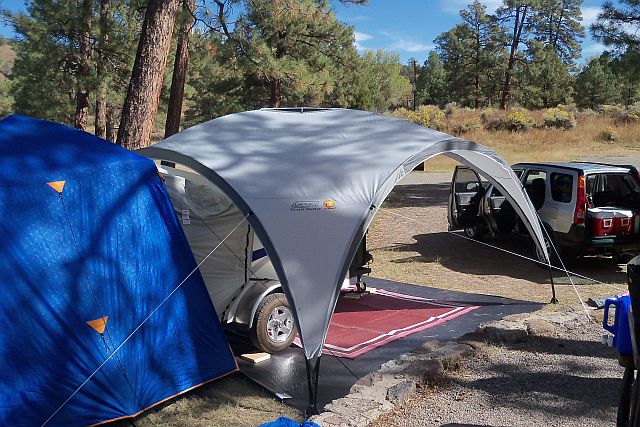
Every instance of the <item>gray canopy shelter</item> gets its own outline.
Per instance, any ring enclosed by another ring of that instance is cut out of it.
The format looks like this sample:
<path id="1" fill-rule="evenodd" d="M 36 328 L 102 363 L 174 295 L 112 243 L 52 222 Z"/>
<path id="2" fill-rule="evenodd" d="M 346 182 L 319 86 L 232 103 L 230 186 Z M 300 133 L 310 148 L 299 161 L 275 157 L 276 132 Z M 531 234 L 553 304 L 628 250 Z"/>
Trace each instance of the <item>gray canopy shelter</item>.
<path id="1" fill-rule="evenodd" d="M 357 248 L 372 219 L 396 183 L 419 164 L 436 155 L 442 154 L 473 168 L 500 190 L 520 216 L 541 251 L 547 255 L 542 229 L 535 210 L 512 169 L 494 152 L 486 147 L 392 117 L 349 109 L 298 109 L 265 109 L 228 115 L 190 128 L 139 152 L 148 157 L 184 165 L 200 174 L 221 189 L 243 213 L 266 249 L 293 310 L 309 367 L 315 362 L 314 375 L 308 369 L 311 406 L 315 401 L 312 383 L 317 383 L 319 358 L 343 280 Z"/>

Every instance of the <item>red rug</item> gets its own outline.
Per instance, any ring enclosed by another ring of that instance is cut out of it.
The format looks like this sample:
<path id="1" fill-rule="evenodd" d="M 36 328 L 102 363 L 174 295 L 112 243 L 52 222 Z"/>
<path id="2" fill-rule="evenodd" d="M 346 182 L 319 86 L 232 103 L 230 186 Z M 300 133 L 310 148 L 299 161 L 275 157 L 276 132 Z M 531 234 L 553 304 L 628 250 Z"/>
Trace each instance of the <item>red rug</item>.
<path id="1" fill-rule="evenodd" d="M 375 289 L 370 293 L 356 299 L 343 295 L 338 299 L 337 306 L 331 321 L 323 353 L 353 359 L 365 353 L 395 340 L 440 324 L 469 312 L 480 307 L 443 302 L 387 291 L 383 289 Z M 300 346 L 300 340 L 296 338 L 295 344 Z"/>

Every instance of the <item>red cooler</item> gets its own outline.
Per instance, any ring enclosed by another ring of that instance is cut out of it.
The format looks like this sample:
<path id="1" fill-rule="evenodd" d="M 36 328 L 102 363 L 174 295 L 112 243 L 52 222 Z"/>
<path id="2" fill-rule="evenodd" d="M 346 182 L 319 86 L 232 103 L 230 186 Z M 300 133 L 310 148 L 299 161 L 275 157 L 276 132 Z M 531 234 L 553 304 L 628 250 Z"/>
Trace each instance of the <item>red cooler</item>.
<path id="1" fill-rule="evenodd" d="M 599 208 L 588 208 L 588 215 L 590 219 L 590 229 L 593 237 L 614 235 L 614 223 L 615 213 L 611 210 Z"/>
<path id="2" fill-rule="evenodd" d="M 627 234 L 631 234 L 635 228 L 633 228 L 634 222 L 634 216 L 633 211 L 629 210 L 615 210 L 614 227 L 614 231 L 616 235 Z"/>

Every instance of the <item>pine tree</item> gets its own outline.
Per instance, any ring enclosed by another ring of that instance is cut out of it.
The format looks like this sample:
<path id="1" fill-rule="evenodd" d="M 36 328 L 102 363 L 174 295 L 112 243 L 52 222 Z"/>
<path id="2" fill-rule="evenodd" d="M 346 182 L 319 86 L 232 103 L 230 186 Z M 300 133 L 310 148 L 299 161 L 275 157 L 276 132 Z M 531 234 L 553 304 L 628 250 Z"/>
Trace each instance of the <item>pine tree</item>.
<path id="1" fill-rule="evenodd" d="M 439 55 L 436 51 L 431 51 L 421 70 L 417 83 L 418 100 L 418 104 L 427 105 L 438 105 L 442 106 L 449 101 L 448 94 L 447 81 L 448 77 Z"/>
<path id="2" fill-rule="evenodd" d="M 560 104 L 570 103 L 572 98 L 573 80 L 569 72 L 568 66 L 558 55 L 552 45 L 535 44 L 529 50 L 529 58 L 525 66 L 521 67 L 520 74 L 521 86 L 514 91 L 514 99 L 521 105 L 527 108 L 534 109 L 555 107 Z"/>
<path id="3" fill-rule="evenodd" d="M 436 48 L 442 59 L 443 64 L 449 77 L 449 92 L 452 98 L 462 105 L 476 108 L 492 103 L 496 93 L 495 82 L 500 79 L 502 58 L 504 54 L 503 45 L 506 41 L 506 36 L 494 17 L 486 15 L 486 8 L 478 1 L 476 1 L 460 12 L 463 23 L 444 33 L 436 38 Z"/>
<path id="4" fill-rule="evenodd" d="M 606 45 L 623 50 L 629 47 L 640 47 L 640 0 L 619 0 L 615 3 L 611 1 L 605 1 L 599 14 L 596 22 L 590 28 L 591 32 L 595 39 L 600 41 Z"/>
<path id="5" fill-rule="evenodd" d="M 511 98 L 512 82 L 513 74 L 516 63 L 522 56 L 520 49 L 521 45 L 527 41 L 533 26 L 534 12 L 539 3 L 539 0 L 503 0 L 503 6 L 497 10 L 497 16 L 499 20 L 507 25 L 510 29 L 509 52 L 504 74 L 500 104 L 500 109 L 506 109 Z"/>
<path id="6" fill-rule="evenodd" d="M 620 97 L 615 77 L 611 69 L 611 60 L 607 55 L 603 55 L 590 61 L 582 71 L 578 75 L 576 79 L 576 99 L 577 105 L 581 107 L 594 109 L 604 104 L 613 104 L 619 101 Z"/>
<path id="7" fill-rule="evenodd" d="M 336 67 L 347 65 L 354 56 L 353 37 L 353 29 L 338 21 L 325 0 L 256 0 L 249 3 L 246 19 L 241 20 L 236 31 L 238 38 L 244 37 L 245 64 L 256 77 L 263 81 L 269 87 L 268 104 L 273 107 L 303 102 L 313 105 L 323 101 L 325 93 L 333 91 L 335 82 L 334 76 Z"/>
<path id="8" fill-rule="evenodd" d="M 546 46 L 551 46 L 555 51 L 557 55 L 565 64 L 572 65 L 573 61 L 579 58 L 581 50 L 580 41 L 584 36 L 584 28 L 581 23 L 582 18 L 581 5 L 583 0 L 541 0 L 537 8 L 534 13 L 532 31 L 535 39 L 541 42 Z"/>
<path id="9" fill-rule="evenodd" d="M 146 11 L 135 60 L 127 93 L 123 108 L 116 142 L 124 147 L 133 150 L 151 145 L 151 136 L 153 124 L 156 117 L 166 64 L 171 42 L 171 38 L 180 2 L 179 0 L 149 0 Z"/>

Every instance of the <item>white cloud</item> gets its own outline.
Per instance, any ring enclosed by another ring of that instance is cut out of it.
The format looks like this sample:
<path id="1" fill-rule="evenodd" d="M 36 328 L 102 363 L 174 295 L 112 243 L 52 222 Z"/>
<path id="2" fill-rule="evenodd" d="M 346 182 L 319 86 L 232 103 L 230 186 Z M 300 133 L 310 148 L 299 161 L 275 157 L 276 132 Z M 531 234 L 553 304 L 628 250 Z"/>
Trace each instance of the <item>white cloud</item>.
<path id="1" fill-rule="evenodd" d="M 588 30 L 591 24 L 596 20 L 598 15 L 601 11 L 601 8 L 597 7 L 582 7 L 582 25 Z"/>
<path id="2" fill-rule="evenodd" d="M 400 38 L 392 42 L 390 46 L 390 50 L 399 50 L 412 53 L 423 52 L 434 49 L 434 46 L 429 44 L 424 44 L 407 39 Z"/>
<path id="3" fill-rule="evenodd" d="M 373 39 L 373 36 L 370 35 L 365 33 L 357 32 L 357 31 L 354 33 L 355 37 L 355 42 L 354 44 L 357 50 L 362 51 L 367 49 L 366 47 L 362 45 L 362 42 Z"/>
<path id="4" fill-rule="evenodd" d="M 471 2 L 471 0 L 440 0 L 441 8 L 445 12 L 458 14 L 460 10 L 465 9 Z M 479 0 L 486 8 L 488 13 L 494 13 L 503 2 L 502 0 Z"/>

